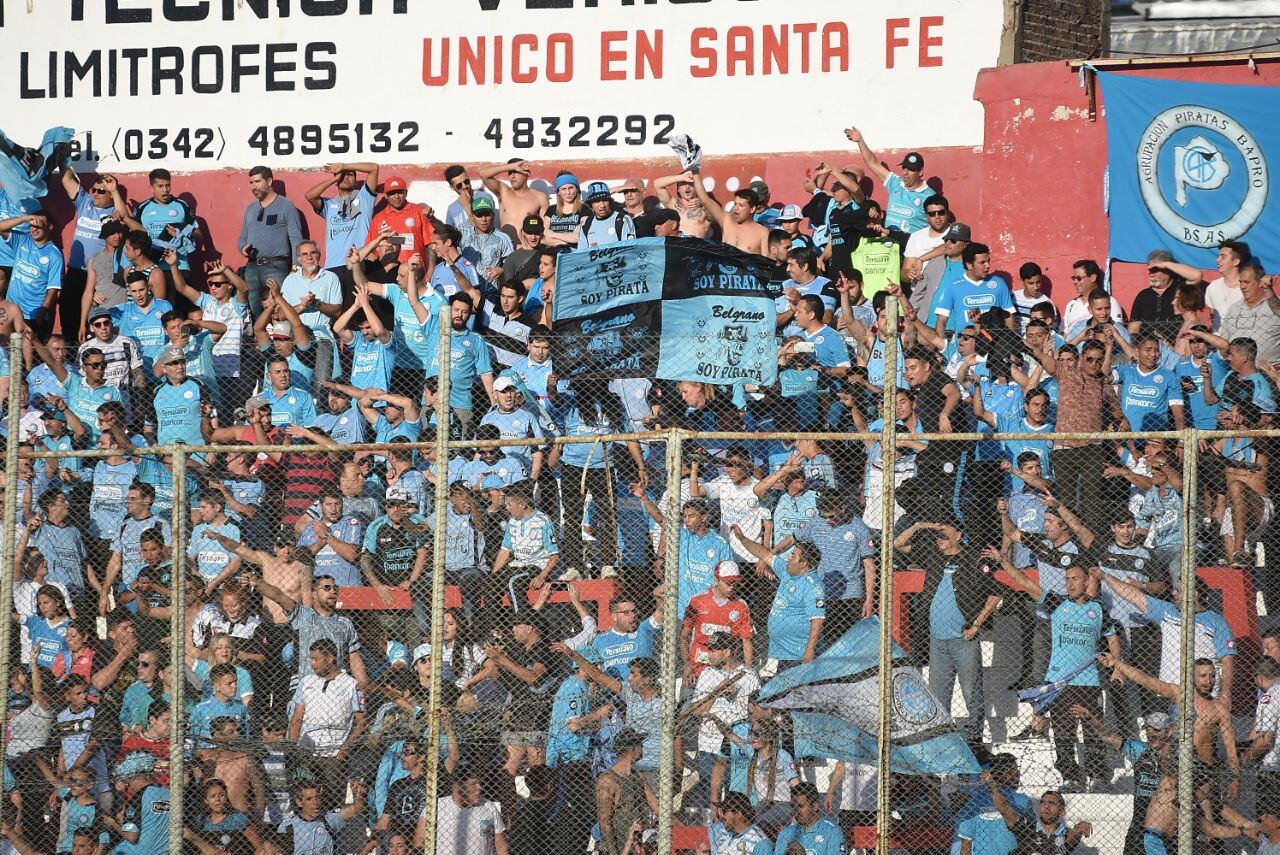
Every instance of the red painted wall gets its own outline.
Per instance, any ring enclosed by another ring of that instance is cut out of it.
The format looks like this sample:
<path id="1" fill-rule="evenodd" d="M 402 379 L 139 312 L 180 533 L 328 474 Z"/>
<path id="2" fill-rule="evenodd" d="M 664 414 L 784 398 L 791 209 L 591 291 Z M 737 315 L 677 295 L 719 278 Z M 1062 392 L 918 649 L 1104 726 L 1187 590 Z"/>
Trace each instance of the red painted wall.
<path id="1" fill-rule="evenodd" d="M 1096 122 L 1088 117 L 1088 98 L 1077 73 L 1061 62 L 1000 67 L 982 72 L 975 83 L 975 98 L 986 106 L 985 143 L 982 147 L 925 150 L 926 172 L 950 200 L 958 219 L 971 225 L 976 239 L 991 245 L 995 270 L 1014 273 L 1024 260 L 1039 261 L 1052 284 L 1052 296 L 1060 306 L 1075 296 L 1069 278 L 1071 262 L 1081 257 L 1106 258 L 1107 222 L 1102 206 L 1106 147 L 1104 115 L 1100 95 Z M 243 263 L 235 244 L 244 207 L 250 200 L 245 173 L 222 171 L 175 176 L 174 192 L 193 203 L 214 251 L 233 264 Z M 804 171 L 824 160 L 841 165 L 862 162 L 843 138 L 825 142 L 830 148 L 812 153 L 711 158 L 705 170 L 720 189 L 731 175 L 743 185 L 759 175 L 770 185 L 775 202 L 804 202 Z M 1261 85 L 1280 85 L 1280 61 L 1259 61 L 1254 71 L 1245 63 L 1115 69 L 1121 73 L 1209 82 Z M 560 167 L 572 168 L 583 182 L 598 178 L 613 181 L 628 177 L 652 178 L 675 171 L 675 161 L 537 162 L 533 177 L 549 181 Z M 321 233 L 320 221 L 303 202 L 304 191 L 321 177 L 318 172 L 276 171 L 284 193 L 298 204 L 312 233 Z M 1126 308 L 1146 280 L 1141 265 L 1116 264 L 1112 283 Z M 441 182 L 442 164 L 383 167 L 382 176 L 399 174 L 411 181 Z M 148 196 L 145 175 L 120 175 L 131 200 Z M 71 208 L 59 194 L 50 204 L 70 231 Z M 903 121 L 928 122 L 928 106 L 904 110 Z M 884 161 L 897 164 L 905 151 L 881 151 Z M 883 200 L 882 188 L 873 194 Z"/>
<path id="2" fill-rule="evenodd" d="M 1108 221 L 1103 208 L 1103 180 L 1107 160 L 1104 105 L 1099 91 L 1097 121 L 1089 119 L 1089 100 L 1078 75 L 1064 63 L 1041 63 L 989 69 L 979 75 L 974 96 L 984 104 L 986 137 L 978 191 L 981 227 L 974 235 L 993 247 L 993 262 L 1006 269 L 1025 259 L 1039 262 L 1053 283 L 1052 296 L 1060 307 L 1076 295 L 1069 278 L 1073 261 L 1090 256 L 1102 263 L 1107 251 Z M 1248 85 L 1280 85 L 1280 61 L 1258 61 L 1254 71 L 1245 63 L 1163 67 L 1133 67 L 1109 69 L 1120 73 L 1177 80 Z M 1146 269 L 1140 264 L 1116 263 L 1112 271 L 1112 287 L 1127 309 L 1137 291 L 1146 286 Z"/>

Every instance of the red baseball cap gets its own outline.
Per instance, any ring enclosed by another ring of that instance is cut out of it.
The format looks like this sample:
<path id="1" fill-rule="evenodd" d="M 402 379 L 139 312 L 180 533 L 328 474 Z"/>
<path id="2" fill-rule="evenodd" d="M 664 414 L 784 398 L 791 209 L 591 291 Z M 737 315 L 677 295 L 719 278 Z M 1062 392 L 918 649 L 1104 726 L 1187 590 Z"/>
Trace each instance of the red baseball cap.
<path id="1" fill-rule="evenodd" d="M 398 176 L 394 176 L 385 180 L 383 187 L 384 194 L 388 194 L 397 191 L 407 191 L 407 182 L 402 178 Z"/>

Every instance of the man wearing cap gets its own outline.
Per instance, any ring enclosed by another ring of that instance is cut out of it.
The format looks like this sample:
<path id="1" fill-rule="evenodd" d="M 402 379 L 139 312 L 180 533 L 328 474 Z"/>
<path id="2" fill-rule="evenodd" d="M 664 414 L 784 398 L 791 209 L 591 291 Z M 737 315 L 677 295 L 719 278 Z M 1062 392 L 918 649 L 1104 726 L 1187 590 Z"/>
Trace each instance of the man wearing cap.
<path id="1" fill-rule="evenodd" d="M 623 197 L 622 211 L 634 219 L 646 213 L 648 209 L 645 203 L 643 179 L 631 178 L 626 180 L 617 187 L 612 188 L 611 193 L 621 193 Z"/>
<path id="2" fill-rule="evenodd" d="M 131 837 L 121 841 L 112 852 L 121 855 L 144 855 L 168 851 L 169 827 L 171 821 L 169 788 L 155 783 L 156 757 L 148 752 L 135 751 L 130 753 L 114 769 L 116 782 L 124 785 L 122 794 L 125 805 L 122 817 L 125 821 L 120 826 L 120 831 Z"/>
<path id="3" fill-rule="evenodd" d="M 885 186 L 888 196 L 885 225 L 891 229 L 896 228 L 909 234 L 928 225 L 924 210 L 924 200 L 935 192 L 923 181 L 924 158 L 917 152 L 909 152 L 900 164 L 903 171 L 901 177 L 889 170 L 869 146 L 857 128 L 849 128 L 844 131 L 848 140 L 857 144 L 862 157 L 868 168 Z"/>
<path id="4" fill-rule="evenodd" d="M 932 329 L 936 327 L 937 317 L 936 309 L 947 298 L 950 284 L 964 277 L 965 271 L 962 256 L 965 248 L 971 240 L 971 230 L 967 224 L 956 222 L 949 225 L 943 235 L 940 257 L 931 260 L 923 269 L 921 279 L 914 285 L 909 299 L 912 307 L 920 315 L 920 320 Z"/>
<path id="5" fill-rule="evenodd" d="M 656 796 L 645 777 L 635 769 L 636 764 L 643 755 L 644 735 L 626 727 L 615 736 L 614 747 L 617 753 L 617 761 L 597 779 L 596 786 L 596 801 L 601 838 L 600 843 L 602 855 L 621 855 L 627 847 L 633 823 L 645 820 L 645 808 L 657 814 L 658 806 Z"/>
<path id="6" fill-rule="evenodd" d="M 1146 741 L 1134 738 L 1125 739 L 1118 735 L 1089 707 L 1075 704 L 1070 710 L 1070 714 L 1083 720 L 1105 746 L 1121 753 L 1133 768 L 1133 785 L 1132 818 L 1126 834 L 1124 855 L 1144 855 L 1143 840 L 1148 805 L 1158 790 L 1161 779 L 1176 761 L 1173 752 L 1175 743 L 1172 718 L 1164 712 L 1155 712 L 1145 715 Z M 1270 703 L 1277 704 L 1276 710 L 1280 710 L 1280 691 Z M 1247 752 L 1241 760 L 1252 759 Z"/>
<path id="7" fill-rule="evenodd" d="M 518 243 L 513 251 L 508 254 L 501 264 L 501 280 L 519 282 L 528 288 L 538 276 L 540 251 L 544 245 L 545 227 L 541 217 L 535 213 L 521 221 L 517 235 Z"/>
<path id="8" fill-rule="evenodd" d="M 680 224 L 681 220 L 678 212 L 668 208 L 653 208 L 635 219 L 637 238 L 650 237 L 678 237 L 681 233 Z"/>
<path id="9" fill-rule="evenodd" d="M 68 331 L 83 328 L 85 314 L 80 313 L 84 304 L 83 297 L 87 292 L 92 305 L 92 289 L 87 287 L 87 272 L 89 260 L 105 248 L 102 232 L 108 223 L 115 222 L 122 228 L 119 218 L 128 208 L 114 176 L 102 174 L 92 181 L 90 191 L 84 188 L 74 168 L 69 163 L 60 170 L 61 186 L 75 209 L 76 218 L 72 241 L 67 260 L 60 320 L 62 327 Z"/>
<path id="10" fill-rule="evenodd" d="M 691 182 L 697 197 L 713 222 L 721 229 L 723 242 L 746 252 L 767 255 L 769 229 L 754 220 L 752 211 L 756 203 L 755 192 L 748 188 L 741 188 L 735 191 L 731 210 L 728 211 L 707 193 L 701 176 L 687 171 L 684 179 Z"/>
<path id="11" fill-rule="evenodd" d="M 89 311 L 87 325 L 92 337 L 80 346 L 78 356 L 81 361 L 90 347 L 100 352 L 107 361 L 103 377 L 108 384 L 123 389 L 132 386 L 144 389 L 147 384 L 142 369 L 143 363 L 140 349 L 135 339 L 115 333 L 111 310 L 103 306 L 97 306 Z"/>
<path id="12" fill-rule="evenodd" d="M 577 247 L 583 249 L 605 246 L 617 242 L 635 238 L 635 226 L 633 218 L 622 210 L 616 209 L 608 185 L 600 181 L 594 181 L 588 185 L 584 199 L 590 210 L 582 220 Z"/>
<path id="13" fill-rule="evenodd" d="M 529 216 L 538 215 L 548 207 L 549 201 L 547 195 L 529 185 L 532 164 L 520 158 L 513 158 L 505 164 L 495 164 L 479 168 L 478 173 L 485 187 L 498 197 L 501 218 L 509 237 L 514 236 L 515 226 Z M 500 181 L 497 176 L 506 174 L 507 183 Z"/>
<path id="14" fill-rule="evenodd" d="M 496 425 L 503 440 L 544 438 L 544 432 L 538 418 L 525 405 L 519 386 L 511 376 L 505 375 L 494 380 L 493 388 L 497 403 L 482 417 L 480 425 Z M 543 468 L 544 456 L 543 449 L 537 446 L 518 445 L 502 447 L 505 457 L 519 459 L 529 471 L 529 478 L 536 482 L 539 478 Z"/>
<path id="15" fill-rule="evenodd" d="M 306 192 L 304 197 L 315 213 L 321 216 L 325 223 L 324 266 L 338 278 L 343 288 L 348 290 L 355 286 L 344 263 L 349 251 L 362 245 L 368 232 L 376 203 L 376 194 L 379 181 L 379 166 L 372 162 L 324 164 L 322 171 L 329 174 Z M 322 194 L 336 184 L 336 196 L 327 198 Z M 366 174 L 363 182 L 359 178 L 358 173 Z"/>
<path id="16" fill-rule="evenodd" d="M 715 570 L 715 582 L 710 588 L 691 599 L 682 620 L 680 649 L 686 661 L 685 680 L 694 679 L 710 661 L 709 646 L 711 638 L 718 633 L 727 633 L 742 643 L 744 663 L 753 665 L 753 627 L 747 602 L 736 595 L 737 586 L 743 579 L 737 561 L 727 560 L 717 563 Z"/>
<path id="17" fill-rule="evenodd" d="M 124 287 L 124 264 L 122 245 L 130 227 L 118 220 L 109 220 L 101 226 L 98 237 L 103 247 L 86 260 L 86 280 L 80 306 L 78 339 L 82 341 L 87 337 L 87 324 L 90 311 L 95 306 L 110 308 L 122 304 L 128 297 Z"/>
<path id="18" fill-rule="evenodd" d="M 300 214 L 292 201 L 276 193 L 273 184 L 273 171 L 265 166 L 255 166 L 249 172 L 249 187 L 255 200 L 246 207 L 236 245 L 246 258 L 245 279 L 249 287 L 249 301 L 251 309 L 255 315 L 261 312 L 261 299 L 268 278 L 283 280 L 288 273 L 297 249 L 303 239 Z"/>
<path id="19" fill-rule="evenodd" d="M 1175 304 L 1175 300 L 1178 289 L 1175 285 L 1184 282 L 1193 285 L 1200 285 L 1203 273 L 1197 268 L 1176 262 L 1168 250 L 1153 250 L 1147 257 L 1148 285 L 1135 296 L 1129 317 L 1128 331 L 1132 336 L 1145 329 L 1154 332 L 1167 342 L 1173 342 L 1182 326 L 1182 318 Z"/>
<path id="20" fill-rule="evenodd" d="M 386 179 L 383 186 L 386 205 L 376 212 L 371 221 L 365 242 L 370 243 L 380 236 L 386 236 L 399 245 L 398 259 L 402 264 L 415 254 L 422 254 L 435 232 L 429 220 L 432 214 L 430 209 L 407 200 L 408 185 L 406 180 L 398 175 Z"/>
<path id="21" fill-rule="evenodd" d="M 748 794 L 729 790 L 713 808 L 718 819 L 709 826 L 706 855 L 773 855 L 773 844 L 754 822 L 756 811 Z M 697 850 L 703 852 L 702 847 Z"/>
<path id="22" fill-rule="evenodd" d="M 709 782 L 710 803 L 715 803 L 720 797 L 724 774 L 728 766 L 724 745 L 727 732 L 748 719 L 749 699 L 761 686 L 755 669 L 744 664 L 737 656 L 737 642 L 727 631 L 713 633 L 707 642 L 707 661 L 696 679 L 686 716 L 699 722 L 697 736 L 697 768 L 701 781 Z"/>
<path id="23" fill-rule="evenodd" d="M 423 635 L 430 634 L 430 590 L 415 589 L 415 584 L 426 577 L 428 550 L 421 533 L 426 520 L 417 513 L 417 504 L 408 491 L 394 484 L 386 489 L 385 513 L 370 524 L 365 532 L 359 563 L 367 583 L 373 587 L 381 600 L 389 606 L 393 601 L 391 591 L 395 589 L 410 591 L 413 602 L 415 618 Z M 425 592 L 425 602 L 419 603 Z"/>
<path id="24" fill-rule="evenodd" d="M 801 225 L 804 219 L 803 214 L 799 206 L 792 204 L 784 206 L 778 216 L 777 228 L 787 233 L 790 239 L 790 249 L 803 248 L 815 249 L 813 238 L 801 231 Z"/>
<path id="25" fill-rule="evenodd" d="M 160 445 L 179 443 L 196 446 L 204 444 L 204 429 L 211 428 L 213 398 L 207 387 L 199 381 L 188 377 L 186 353 L 175 347 L 170 347 L 157 360 L 157 365 L 162 369 L 164 380 L 155 387 L 153 394 L 153 416 L 156 427 L 156 442 Z"/>
<path id="26" fill-rule="evenodd" d="M 766 182 L 760 179 L 754 179 L 747 187 L 754 193 L 754 204 L 752 208 L 753 220 L 769 229 L 779 228 L 780 222 L 780 211 L 770 206 L 771 192 Z"/>
<path id="27" fill-rule="evenodd" d="M 495 227 L 495 211 L 492 201 L 483 196 L 472 201 L 471 221 L 461 228 L 461 253 L 491 285 L 501 280 L 503 272 L 502 263 L 514 250 L 512 240 L 507 233 Z"/>

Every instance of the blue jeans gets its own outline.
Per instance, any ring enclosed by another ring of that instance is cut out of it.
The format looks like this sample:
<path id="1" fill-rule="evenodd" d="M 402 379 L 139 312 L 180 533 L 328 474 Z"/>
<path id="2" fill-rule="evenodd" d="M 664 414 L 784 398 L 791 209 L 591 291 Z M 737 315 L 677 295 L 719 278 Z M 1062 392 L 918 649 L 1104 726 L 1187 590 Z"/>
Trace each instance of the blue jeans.
<path id="1" fill-rule="evenodd" d="M 962 725 L 971 738 L 981 739 L 985 708 L 981 668 L 981 648 L 978 639 L 967 641 L 962 638 L 950 639 L 941 639 L 931 636 L 929 644 L 929 664 L 928 687 L 945 710 L 950 708 L 954 682 L 958 676 L 962 696 L 966 705 L 968 714 Z"/>
<path id="2" fill-rule="evenodd" d="M 275 279 L 278 283 L 283 284 L 285 277 L 289 274 L 291 267 L 290 263 L 286 261 L 274 261 L 263 264 L 258 264 L 251 261 L 244 266 L 243 277 L 248 287 L 248 300 L 251 313 L 254 318 L 260 317 L 262 310 L 262 293 L 267 290 L 266 284 L 268 279 Z"/>

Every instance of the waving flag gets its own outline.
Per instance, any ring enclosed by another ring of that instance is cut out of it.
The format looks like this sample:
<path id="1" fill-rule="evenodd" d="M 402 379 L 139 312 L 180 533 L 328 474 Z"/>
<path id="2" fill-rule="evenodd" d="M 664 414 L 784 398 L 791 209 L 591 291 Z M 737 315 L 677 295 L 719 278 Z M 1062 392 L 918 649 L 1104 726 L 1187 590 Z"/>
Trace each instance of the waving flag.
<path id="1" fill-rule="evenodd" d="M 1053 682 L 1025 689 L 1019 690 L 1019 699 L 1030 704 L 1036 714 L 1043 714 L 1053 702 L 1061 691 L 1072 680 L 1094 664 L 1094 660 L 1090 659 L 1085 661 L 1079 666 L 1059 679 Z"/>
<path id="2" fill-rule="evenodd" d="M 41 197 L 47 193 L 46 180 L 55 169 L 65 165 L 71 153 L 69 143 L 75 134 L 72 129 L 60 126 L 46 130 L 39 148 L 22 147 L 0 131 L 0 183 L 11 200 L 19 201 Z"/>
<path id="3" fill-rule="evenodd" d="M 811 662 L 790 669 L 778 675 L 760 690 L 760 704 L 790 713 L 797 742 L 807 742 L 815 754 L 873 766 L 878 759 L 879 695 L 879 619 L 873 616 L 856 624 L 834 645 Z M 905 653 L 895 643 L 892 653 L 893 660 L 890 738 L 892 771 L 907 774 L 977 774 L 980 766 L 945 708 L 929 691 L 918 669 L 904 663 Z"/>

